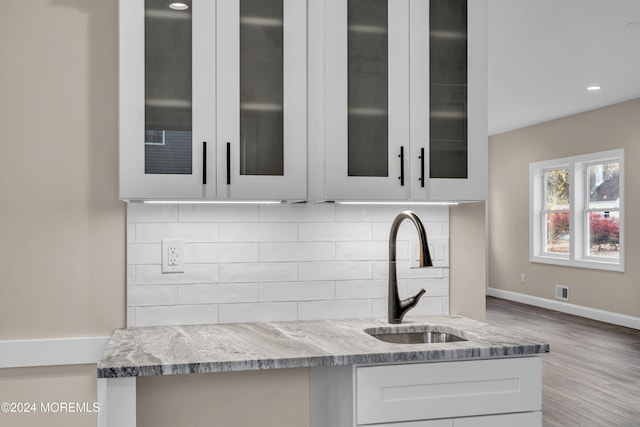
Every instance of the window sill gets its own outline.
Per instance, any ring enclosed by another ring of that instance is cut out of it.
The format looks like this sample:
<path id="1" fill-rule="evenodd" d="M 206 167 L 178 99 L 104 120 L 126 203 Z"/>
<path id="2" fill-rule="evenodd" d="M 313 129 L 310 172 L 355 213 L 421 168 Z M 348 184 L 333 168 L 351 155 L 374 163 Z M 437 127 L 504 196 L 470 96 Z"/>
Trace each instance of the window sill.
<path id="1" fill-rule="evenodd" d="M 563 258 L 548 256 L 532 256 L 529 262 L 557 265 L 571 267 L 591 269 L 612 271 L 619 272 L 625 272 L 623 262 L 608 262 L 589 260 L 572 260 Z"/>

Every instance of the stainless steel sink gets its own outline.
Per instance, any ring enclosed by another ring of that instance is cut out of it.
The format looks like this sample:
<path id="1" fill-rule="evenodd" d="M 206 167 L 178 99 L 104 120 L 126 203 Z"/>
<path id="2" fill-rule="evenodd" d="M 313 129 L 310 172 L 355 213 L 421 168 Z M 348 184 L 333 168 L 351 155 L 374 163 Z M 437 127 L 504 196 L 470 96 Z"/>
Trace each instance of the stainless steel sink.
<path id="1" fill-rule="evenodd" d="M 379 340 L 390 343 L 401 344 L 444 343 L 466 341 L 468 340 L 462 337 L 461 338 L 462 333 L 457 331 L 454 333 L 429 329 L 418 331 L 409 331 L 402 329 L 393 329 L 387 330 L 375 328 L 371 329 L 365 330 L 366 333 Z"/>

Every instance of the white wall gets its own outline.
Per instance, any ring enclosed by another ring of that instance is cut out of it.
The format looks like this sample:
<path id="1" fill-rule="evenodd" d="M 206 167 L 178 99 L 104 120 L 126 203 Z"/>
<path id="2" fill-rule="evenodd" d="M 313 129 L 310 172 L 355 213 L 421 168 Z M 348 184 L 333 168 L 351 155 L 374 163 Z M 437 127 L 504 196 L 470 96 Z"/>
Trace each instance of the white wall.
<path id="1" fill-rule="evenodd" d="M 449 314 L 449 208 L 440 206 L 367 206 L 320 204 L 267 205 L 157 205 L 129 204 L 127 209 L 128 309 L 128 326 L 292 320 L 381 316 L 387 314 L 388 244 L 390 225 L 396 214 L 409 207 L 417 212 L 425 225 L 436 268 L 408 269 L 411 239 L 417 242 L 415 227 L 407 220 L 400 228 L 397 249 L 399 287 L 402 298 L 416 293 L 423 287 L 428 291 L 411 314 Z M 185 272 L 161 274 L 161 241 L 164 237 L 185 239 Z"/>

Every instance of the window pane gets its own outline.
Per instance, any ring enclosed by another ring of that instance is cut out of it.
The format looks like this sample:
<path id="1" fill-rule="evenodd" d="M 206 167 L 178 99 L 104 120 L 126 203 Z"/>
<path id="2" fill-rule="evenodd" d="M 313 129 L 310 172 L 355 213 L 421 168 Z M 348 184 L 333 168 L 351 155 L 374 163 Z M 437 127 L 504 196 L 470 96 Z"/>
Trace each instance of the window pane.
<path id="1" fill-rule="evenodd" d="M 591 256 L 605 257 L 619 259 L 620 227 L 619 216 L 619 212 L 601 211 L 603 212 L 589 212 L 589 237 L 589 244 L 587 254 Z"/>
<path id="2" fill-rule="evenodd" d="M 283 110 L 283 0 L 240 0 L 240 168 L 240 175 L 284 175 L 283 125 L 284 121 Z"/>
<path id="3" fill-rule="evenodd" d="M 589 165 L 587 170 L 588 174 L 589 190 L 589 209 L 608 209 L 619 208 L 619 162 L 610 162 L 608 163 L 600 163 Z"/>
<path id="4" fill-rule="evenodd" d="M 553 169 L 544 172 L 545 192 L 545 210 L 560 210 L 569 209 L 569 169 Z"/>
<path id="5" fill-rule="evenodd" d="M 545 252 L 569 254 L 570 244 L 570 235 L 569 212 L 562 212 L 558 213 L 546 213 L 546 241 Z"/>
<path id="6" fill-rule="evenodd" d="M 145 0 L 145 174 L 192 174 L 192 11 L 191 7 L 186 10 L 171 10 L 165 0 Z M 184 3 L 191 6 L 190 0 L 185 0 Z"/>

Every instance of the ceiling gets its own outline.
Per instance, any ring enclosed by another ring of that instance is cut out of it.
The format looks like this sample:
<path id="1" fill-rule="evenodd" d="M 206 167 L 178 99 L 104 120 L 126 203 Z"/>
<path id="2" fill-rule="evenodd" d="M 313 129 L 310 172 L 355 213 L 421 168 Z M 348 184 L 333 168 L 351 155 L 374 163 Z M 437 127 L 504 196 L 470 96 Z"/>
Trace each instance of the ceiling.
<path id="1" fill-rule="evenodd" d="M 488 101 L 489 135 L 507 131 L 640 97 L 640 0 L 489 0 L 489 92 Z M 602 85 L 601 91 L 592 92 L 585 90 L 590 85 Z"/>

